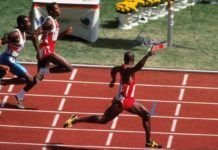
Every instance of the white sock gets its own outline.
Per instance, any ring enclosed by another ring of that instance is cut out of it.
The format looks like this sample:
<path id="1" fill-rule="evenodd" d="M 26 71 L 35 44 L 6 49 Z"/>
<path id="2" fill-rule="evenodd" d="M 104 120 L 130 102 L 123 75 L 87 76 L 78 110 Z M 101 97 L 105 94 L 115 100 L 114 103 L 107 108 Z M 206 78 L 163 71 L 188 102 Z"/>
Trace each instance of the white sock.
<path id="1" fill-rule="evenodd" d="M 19 91 L 17 95 L 18 99 L 24 99 L 24 96 L 26 92 L 22 89 L 23 90 Z"/>

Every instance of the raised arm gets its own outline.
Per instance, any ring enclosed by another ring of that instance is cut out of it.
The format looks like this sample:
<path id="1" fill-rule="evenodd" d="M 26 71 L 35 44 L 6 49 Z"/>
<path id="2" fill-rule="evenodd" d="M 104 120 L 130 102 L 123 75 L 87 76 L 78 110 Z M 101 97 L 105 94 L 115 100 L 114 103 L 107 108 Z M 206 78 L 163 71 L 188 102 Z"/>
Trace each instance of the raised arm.
<path id="1" fill-rule="evenodd" d="M 150 56 L 152 56 L 152 52 L 150 51 L 148 52 L 144 55 L 144 56 L 133 68 L 133 72 L 136 72 L 142 69 L 142 68 L 145 64 L 145 63 Z"/>

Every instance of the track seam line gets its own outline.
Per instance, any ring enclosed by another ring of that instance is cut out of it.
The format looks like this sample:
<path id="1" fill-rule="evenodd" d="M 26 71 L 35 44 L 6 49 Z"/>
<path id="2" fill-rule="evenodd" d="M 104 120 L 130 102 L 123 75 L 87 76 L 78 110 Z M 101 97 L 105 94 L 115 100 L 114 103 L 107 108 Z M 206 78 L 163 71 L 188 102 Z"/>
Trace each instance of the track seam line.
<path id="1" fill-rule="evenodd" d="M 74 114 L 91 115 L 103 115 L 103 113 L 99 113 L 95 112 L 92 113 L 88 112 L 75 112 L 61 111 L 63 112 L 55 111 L 39 110 L 19 110 L 19 112 L 26 112 L 43 113 L 53 113 L 57 114 L 55 113 L 64 114 Z M 218 118 L 210 118 L 194 117 L 186 117 L 170 116 L 160 116 L 155 115 L 151 116 L 154 118 L 171 119 L 175 119 L 192 120 L 199 120 L 214 121 L 218 121 Z M 136 115 L 126 114 L 121 114 L 118 116 L 123 117 L 137 117 Z M 17 110 L 15 109 L 2 108 L 1 110 L 8 111 L 16 111 L 17 113 Z"/>
<path id="2" fill-rule="evenodd" d="M 45 141 L 45 146 L 42 147 L 42 150 L 47 150 L 48 143 L 50 142 L 53 135 L 54 131 L 52 128 L 48 133 Z M 60 113 L 57 113 L 54 117 L 53 121 L 51 126 L 53 127 L 57 127 L 56 126 L 60 117 Z M 66 88 L 64 92 L 64 96 L 68 95 L 72 86 L 72 83 L 67 83 L 67 84 Z M 66 100 L 65 98 L 62 98 L 60 104 L 59 102 L 58 111 L 62 111 Z M 71 71 L 71 76 L 70 76 L 69 80 L 74 80 L 77 72 L 78 71 L 77 69 L 73 69 L 72 73 Z"/>
<path id="3" fill-rule="evenodd" d="M 111 98 L 109 97 L 96 97 L 82 96 L 78 96 L 64 95 L 60 95 L 38 94 L 26 94 L 26 96 L 38 97 L 42 97 L 57 98 L 78 98 L 82 100 L 84 99 L 95 100 L 111 100 Z M 169 103 L 178 103 L 178 101 L 172 100 L 163 100 L 159 99 L 161 100 L 143 99 L 138 98 L 135 100 L 143 102 L 152 102 Z M 197 102 L 187 101 L 180 101 L 181 104 L 191 104 L 208 105 L 218 105 L 218 103 L 216 102 L 203 102 L 195 101 Z M 17 94 L 15 93 L 0 93 L 0 95 L 7 95 L 12 96 Z"/>
<path id="4" fill-rule="evenodd" d="M 168 136 L 167 147 L 165 148 L 170 149 L 171 149 L 174 136 L 172 135 L 170 135 Z M 173 119 L 173 121 L 171 127 L 171 133 L 175 133 L 177 124 L 178 123 L 178 119 Z M 176 106 L 176 111 L 175 109 L 174 117 L 178 117 L 180 113 L 181 109 L 181 105 L 182 107 L 181 103 L 178 103 Z M 179 102 L 183 100 L 184 96 L 185 90 L 186 89 L 182 88 L 181 87 L 178 99 Z M 182 86 L 186 86 L 187 84 L 188 79 L 189 75 L 188 74 L 184 74 L 182 82 Z"/>
<path id="5" fill-rule="evenodd" d="M 66 131 L 72 131 L 89 132 L 93 132 L 95 134 L 97 132 L 106 132 L 111 133 L 109 132 L 118 133 L 123 133 L 140 134 L 145 134 L 145 131 L 141 130 L 119 130 L 103 129 L 99 129 L 81 128 L 69 128 L 55 127 L 51 127 L 33 126 L 26 126 L 8 125 L 1 125 L 0 123 L 0 127 L 5 128 L 6 128 L 29 129 L 49 130 Z M 218 133 L 213 134 L 201 133 L 194 133 L 176 132 L 164 132 L 152 131 L 151 134 L 166 135 L 174 135 L 191 136 L 198 136 L 207 137 L 218 137 Z"/>
<path id="6" fill-rule="evenodd" d="M 166 88 L 164 87 L 171 88 L 182 88 L 197 89 L 215 90 L 218 90 L 218 87 L 206 86 L 187 86 L 175 85 L 171 85 L 155 84 L 142 84 L 138 83 L 134 85 L 137 85 L 135 86 L 148 87 L 161 87 Z M 60 80 L 50 79 L 46 79 L 42 81 L 45 82 L 53 82 L 57 83 L 55 82 L 64 83 L 70 83 L 85 84 L 95 84 L 104 85 L 108 85 L 108 82 L 100 82 L 86 81 L 66 80 Z M 120 83 L 115 83 L 115 85 L 117 85 Z M 10 78 L 3 78 L 6 79 L 12 79 Z"/>

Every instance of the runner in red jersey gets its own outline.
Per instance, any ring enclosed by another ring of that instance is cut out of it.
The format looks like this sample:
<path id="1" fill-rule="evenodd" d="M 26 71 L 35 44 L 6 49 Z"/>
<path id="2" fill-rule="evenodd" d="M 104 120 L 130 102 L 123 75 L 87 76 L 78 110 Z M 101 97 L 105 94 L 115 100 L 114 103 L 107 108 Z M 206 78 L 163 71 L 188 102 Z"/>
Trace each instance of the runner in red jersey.
<path id="1" fill-rule="evenodd" d="M 151 132 L 150 115 L 146 108 L 141 104 L 135 101 L 134 97 L 135 83 L 135 73 L 140 70 L 141 70 L 145 63 L 147 59 L 151 56 L 152 56 L 152 51 L 149 51 L 134 67 L 134 55 L 131 51 L 127 51 L 124 55 L 124 64 L 120 66 L 116 66 L 112 68 L 111 73 L 112 80 L 109 85 L 110 87 L 114 87 L 114 85 L 116 81 L 116 77 L 119 72 L 121 78 L 118 90 L 118 93 L 113 100 L 111 106 L 105 111 L 103 115 L 92 115 L 87 117 L 79 118 L 78 116 L 74 115 L 73 115 L 65 122 L 64 127 L 71 127 L 75 124 L 81 122 L 104 124 L 106 124 L 107 123 L 116 117 L 124 110 L 125 110 L 131 113 L 139 116 L 142 120 L 143 125 L 145 132 L 146 139 L 146 143 L 145 145 L 146 147 L 157 148 L 161 148 L 162 146 L 151 139 L 151 135 L 150 134 Z"/>
<path id="2" fill-rule="evenodd" d="M 61 15 L 61 11 L 58 4 L 56 3 L 49 3 L 51 4 L 47 4 L 46 8 L 49 15 L 44 21 L 38 31 L 39 34 L 43 34 L 40 42 L 39 49 L 37 52 L 39 74 L 44 76 L 45 74 L 50 72 L 51 73 L 70 72 L 72 71 L 72 67 L 71 64 L 66 61 L 62 56 L 58 55 L 55 51 L 55 47 L 57 39 L 63 36 L 72 32 L 72 27 L 67 28 L 66 30 L 61 33 L 59 33 L 59 28 L 60 30 L 59 24 L 57 21 L 57 17 Z M 49 65 L 51 63 L 55 65 L 55 67 L 50 68 Z"/>
<path id="3" fill-rule="evenodd" d="M 36 76 L 34 77 L 36 80 L 35 82 L 28 85 L 28 90 L 32 89 L 38 82 L 38 81 L 43 79 L 45 74 L 50 73 L 57 73 L 70 72 L 72 71 L 72 67 L 70 63 L 66 61 L 64 57 L 61 56 L 55 52 L 55 47 L 56 41 L 59 37 L 63 37 L 63 36 L 72 32 L 72 27 L 67 28 L 66 30 L 61 33 L 59 33 L 59 25 L 56 19 L 61 13 L 61 11 L 57 3 L 49 3 L 46 7 L 47 11 L 49 15 L 44 21 L 40 27 L 35 31 L 36 36 L 42 36 L 39 46 L 36 47 L 38 63 L 38 72 Z M 16 96 L 16 97 L 18 101 L 23 101 L 26 91 L 25 89 L 20 90 Z M 52 63 L 54 67 L 49 67 L 50 63 Z"/>

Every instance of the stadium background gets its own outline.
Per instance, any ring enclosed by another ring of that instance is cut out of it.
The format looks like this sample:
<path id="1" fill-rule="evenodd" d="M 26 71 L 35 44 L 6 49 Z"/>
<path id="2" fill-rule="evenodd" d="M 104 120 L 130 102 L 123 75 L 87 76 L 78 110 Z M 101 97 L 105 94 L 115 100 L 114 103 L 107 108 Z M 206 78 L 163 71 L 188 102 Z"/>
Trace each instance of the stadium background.
<path id="1" fill-rule="evenodd" d="M 175 13 L 175 23 L 173 31 L 173 43 L 176 45 L 171 48 L 169 48 L 157 54 L 147 62 L 146 67 L 157 68 L 171 68 L 186 69 L 209 70 L 218 70 L 218 51 L 218 42 L 218 30 L 217 26 L 218 22 L 218 5 L 214 5 L 202 3 L 199 3 L 194 6 L 187 8 Z M 140 44 L 136 39 L 139 36 L 145 38 L 150 37 L 151 39 L 162 40 L 167 40 L 167 17 L 162 18 L 155 21 L 150 21 L 145 24 L 141 24 L 131 30 L 121 30 L 117 28 L 118 24 L 117 18 L 117 14 L 115 10 L 115 5 L 118 1 L 101 0 L 100 20 L 101 24 L 99 30 L 99 39 L 92 44 L 77 38 L 65 38 L 57 42 L 57 52 L 67 58 L 71 63 L 78 64 L 114 65 L 122 63 L 123 52 L 127 49 L 132 49 L 135 53 L 136 59 L 140 59 L 141 57 L 146 51 L 148 47 Z M 0 36 L 16 27 L 16 17 L 20 14 L 28 15 L 33 1 L 21 0 L 15 2 L 12 0 L 0 0 L 1 4 L 0 9 Z M 35 51 L 32 46 L 31 42 L 27 42 L 27 46 L 18 59 L 21 61 L 35 62 Z M 2 47 L 1 52 L 3 51 L 4 47 Z"/>

